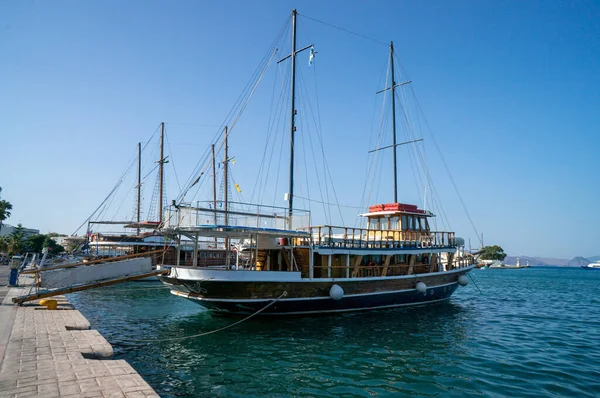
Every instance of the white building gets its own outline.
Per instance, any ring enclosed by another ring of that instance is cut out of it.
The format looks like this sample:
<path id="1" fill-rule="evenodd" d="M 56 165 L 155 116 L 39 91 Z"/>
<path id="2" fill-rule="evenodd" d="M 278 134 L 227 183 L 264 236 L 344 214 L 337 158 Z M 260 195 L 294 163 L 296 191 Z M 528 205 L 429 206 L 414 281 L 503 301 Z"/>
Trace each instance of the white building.
<path id="1" fill-rule="evenodd" d="M 16 227 L 8 224 L 3 223 L 0 230 L 0 236 L 5 236 L 10 235 L 15 231 Z M 23 228 L 22 231 L 25 237 L 27 237 L 33 235 L 39 234 L 41 232 L 37 229 L 25 228 Z"/>

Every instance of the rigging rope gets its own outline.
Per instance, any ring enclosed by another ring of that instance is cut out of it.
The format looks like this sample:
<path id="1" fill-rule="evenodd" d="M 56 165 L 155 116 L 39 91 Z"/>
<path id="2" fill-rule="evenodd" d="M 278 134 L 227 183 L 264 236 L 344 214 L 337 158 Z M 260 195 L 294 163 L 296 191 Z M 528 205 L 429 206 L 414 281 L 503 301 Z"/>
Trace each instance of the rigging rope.
<path id="1" fill-rule="evenodd" d="M 179 181 L 178 176 L 174 163 L 174 158 L 172 150 L 170 144 L 167 132 L 167 130 L 165 127 L 165 136 L 167 143 L 167 145 L 169 149 L 169 153 L 171 156 L 170 162 L 172 166 L 176 180 L 178 187 L 179 191 L 181 191 L 181 186 Z"/>
<path id="2" fill-rule="evenodd" d="M 264 68 L 259 77 L 248 96 L 241 107 L 237 115 L 228 129 L 225 137 L 229 137 L 235 126 L 235 125 L 243 113 L 247 106 L 249 101 L 256 90 L 259 84 L 264 76 L 266 71 L 270 65 L 274 57 L 277 52 L 277 49 L 275 49 Z M 187 188 L 180 196 L 178 201 L 181 202 L 189 190 L 195 183 Z M 207 164 L 202 171 L 201 174 L 202 176 L 210 166 L 210 164 Z M 224 143 L 222 141 L 216 151 L 219 151 L 223 147 Z M 207 149 L 206 153 L 209 151 Z"/>
<path id="3" fill-rule="evenodd" d="M 216 144 L 219 136 L 221 135 L 224 128 L 229 122 L 246 97 L 246 102 L 255 90 L 258 83 L 262 78 L 272 59 L 277 50 L 276 45 L 280 40 L 283 33 L 291 22 L 291 18 L 289 16 L 279 32 L 276 38 L 257 67 L 236 101 L 223 122 L 213 137 L 211 142 Z M 206 168 L 203 170 L 202 165 L 206 163 L 209 159 L 210 146 L 209 145 L 194 168 L 187 181 L 184 185 L 184 189 L 177 198 L 177 202 L 181 203 L 190 189 L 200 181 L 201 177 L 205 174 Z M 248 91 L 258 76 L 258 81 L 254 86 L 254 88 L 249 94 Z M 221 143 L 217 150 L 221 149 L 223 144 Z"/>
<path id="4" fill-rule="evenodd" d="M 134 165 L 137 159 L 137 155 L 132 161 L 125 171 L 120 177 L 115 185 L 111 191 L 98 207 L 92 213 L 70 236 L 75 236 L 80 229 L 89 221 L 95 216 L 99 209 L 103 207 L 110 197 L 116 192 L 126 176 Z M 142 148 L 143 152 L 147 146 L 151 141 L 154 137 L 160 128 L 160 124 L 159 124 L 152 135 L 146 142 Z M 103 214 L 103 210 L 98 214 Z"/>
<path id="5" fill-rule="evenodd" d="M 389 44 L 373 38 L 357 33 L 341 27 L 321 21 L 319 20 L 303 14 L 298 13 L 298 15 L 300 15 L 303 17 L 316 22 L 330 27 L 362 38 L 380 44 L 387 46 L 389 45 Z"/>
<path id="6" fill-rule="evenodd" d="M 312 202 L 324 204 L 333 206 L 337 206 L 342 207 L 356 209 L 362 209 L 362 207 L 361 206 L 341 205 L 337 203 L 331 203 L 323 202 L 296 195 L 295 198 L 297 198 L 309 201 L 310 202 Z"/>

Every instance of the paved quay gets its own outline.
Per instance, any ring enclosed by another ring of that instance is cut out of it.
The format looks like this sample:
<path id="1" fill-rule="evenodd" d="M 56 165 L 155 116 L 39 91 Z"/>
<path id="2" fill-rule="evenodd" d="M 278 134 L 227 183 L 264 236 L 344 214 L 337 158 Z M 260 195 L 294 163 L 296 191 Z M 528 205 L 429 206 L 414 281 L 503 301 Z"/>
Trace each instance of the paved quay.
<path id="1" fill-rule="evenodd" d="M 30 287 L 7 288 L 8 277 L 7 266 L 0 265 L 0 397 L 159 397 L 156 393 L 125 360 L 112 360 L 113 348 L 97 330 L 90 330 L 90 322 L 62 296 L 52 297 L 58 301 L 58 309 L 53 311 L 41 306 L 35 301 L 22 306 L 17 306 L 12 303 L 12 298 L 27 293 Z"/>

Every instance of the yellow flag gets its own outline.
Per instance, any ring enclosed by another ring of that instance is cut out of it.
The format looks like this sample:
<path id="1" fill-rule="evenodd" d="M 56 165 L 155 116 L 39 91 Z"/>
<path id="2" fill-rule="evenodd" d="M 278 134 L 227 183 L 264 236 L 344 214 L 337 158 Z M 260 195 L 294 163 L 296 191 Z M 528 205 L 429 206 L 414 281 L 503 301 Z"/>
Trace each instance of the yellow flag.
<path id="1" fill-rule="evenodd" d="M 234 185 L 238 193 L 241 193 L 241 189 L 239 185 L 237 183 L 235 184 Z"/>

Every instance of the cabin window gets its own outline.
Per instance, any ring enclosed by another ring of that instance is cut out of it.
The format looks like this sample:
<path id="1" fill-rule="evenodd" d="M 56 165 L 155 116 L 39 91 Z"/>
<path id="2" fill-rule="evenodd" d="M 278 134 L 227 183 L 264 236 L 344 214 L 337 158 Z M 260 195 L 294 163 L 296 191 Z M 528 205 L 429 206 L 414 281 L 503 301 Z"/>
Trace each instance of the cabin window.
<path id="1" fill-rule="evenodd" d="M 402 215 L 402 229 L 404 230 L 408 230 L 407 216 L 406 215 Z"/>
<path id="2" fill-rule="evenodd" d="M 200 254 L 200 258 L 206 258 L 206 253 L 205 252 L 201 252 Z"/>
<path id="3" fill-rule="evenodd" d="M 418 254 L 416 257 L 416 262 L 418 263 L 422 263 L 423 261 L 423 256 L 422 254 Z"/>
<path id="4" fill-rule="evenodd" d="M 410 230 L 414 230 L 414 217 L 412 216 L 408 216 L 408 229 Z"/>
<path id="5" fill-rule="evenodd" d="M 383 230 L 388 230 L 389 223 L 389 219 L 388 217 L 384 217 L 380 219 L 380 229 Z"/>
<path id="6" fill-rule="evenodd" d="M 407 262 L 407 255 L 405 254 L 401 254 L 396 256 L 396 263 L 399 264 L 403 264 Z"/>
<path id="7" fill-rule="evenodd" d="M 410 229 L 416 231 L 420 229 L 419 226 L 419 218 L 414 216 L 410 216 L 410 223 L 411 225 Z"/>
<path id="8" fill-rule="evenodd" d="M 421 224 L 422 219 L 419 217 L 415 217 L 415 230 L 420 230 L 422 229 Z"/>
<path id="9" fill-rule="evenodd" d="M 369 221 L 369 229 L 378 229 L 378 219 L 376 218 L 370 218 Z"/>
<path id="10" fill-rule="evenodd" d="M 390 220 L 390 230 L 399 230 L 399 218 L 397 217 L 391 217 Z"/>

